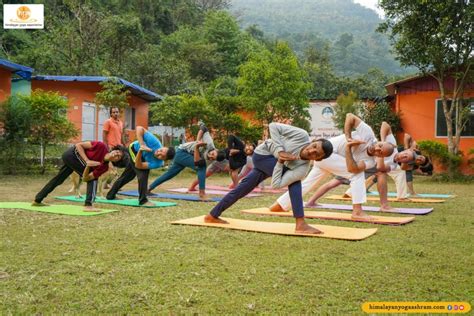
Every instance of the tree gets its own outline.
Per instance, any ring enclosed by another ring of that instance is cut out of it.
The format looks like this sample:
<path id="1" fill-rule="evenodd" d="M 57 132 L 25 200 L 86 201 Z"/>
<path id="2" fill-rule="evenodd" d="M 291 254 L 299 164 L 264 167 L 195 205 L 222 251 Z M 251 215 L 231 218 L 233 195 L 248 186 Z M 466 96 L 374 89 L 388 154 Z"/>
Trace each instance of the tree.
<path id="1" fill-rule="evenodd" d="M 129 106 L 128 97 L 129 99 L 130 92 L 124 85 L 119 82 L 117 78 L 110 78 L 110 80 L 106 80 L 100 83 L 102 90 L 96 94 L 95 98 L 95 102 L 100 105 L 108 107 L 114 106 L 120 109 L 124 109 Z"/>
<path id="2" fill-rule="evenodd" d="M 66 114 L 69 106 L 67 100 L 62 96 L 55 92 L 45 92 L 39 89 L 32 92 L 30 96 L 19 96 L 30 108 L 31 119 L 30 134 L 28 138 L 30 142 L 39 144 L 41 149 L 40 157 L 41 161 L 42 172 L 44 172 L 44 160 L 46 149 L 49 144 L 65 142 L 69 140 L 73 137 L 77 136 L 78 132 L 74 126 L 67 118 Z"/>
<path id="3" fill-rule="evenodd" d="M 356 93 L 352 91 L 349 91 L 348 95 L 342 94 L 337 98 L 336 103 L 334 107 L 334 113 L 333 120 L 337 128 L 343 130 L 345 122 L 346 116 L 348 113 L 352 113 L 356 115 L 360 115 L 360 111 L 362 107 L 362 105 L 359 101 Z"/>
<path id="4" fill-rule="evenodd" d="M 304 126 L 301 127 L 309 128 L 309 124 L 302 118 L 309 118 L 308 110 L 309 104 L 307 95 L 310 85 L 307 80 L 307 75 L 298 62 L 297 58 L 286 43 L 282 42 L 277 42 L 273 51 L 265 50 L 251 54 L 249 61 L 242 65 L 240 69 L 240 76 L 238 79 L 238 84 L 243 100 L 244 105 L 249 111 L 254 111 L 258 120 L 269 123 L 275 120 L 287 119 Z"/>
<path id="5" fill-rule="evenodd" d="M 451 154 L 457 154 L 459 150 L 460 135 L 466 123 L 467 106 L 463 101 L 466 84 L 471 83 L 474 78 L 472 67 L 473 59 L 474 33 L 474 7 L 469 0 L 446 1 L 440 0 L 427 1 L 393 0 L 381 0 L 380 5 L 386 15 L 386 21 L 379 26 L 379 31 L 389 33 L 397 58 L 403 65 L 417 67 L 422 74 L 433 77 L 438 84 L 447 126 L 448 149 Z M 449 79 L 455 81 L 451 90 L 446 83 Z"/>

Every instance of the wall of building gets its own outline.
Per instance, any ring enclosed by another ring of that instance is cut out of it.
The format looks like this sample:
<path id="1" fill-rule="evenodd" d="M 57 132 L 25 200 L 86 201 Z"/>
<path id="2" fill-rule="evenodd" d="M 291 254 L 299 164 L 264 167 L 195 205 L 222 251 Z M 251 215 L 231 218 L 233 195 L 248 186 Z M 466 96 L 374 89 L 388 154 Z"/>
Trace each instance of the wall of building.
<path id="1" fill-rule="evenodd" d="M 11 71 L 0 67 L 0 102 L 4 101 L 10 96 L 11 92 Z"/>
<path id="2" fill-rule="evenodd" d="M 31 81 L 23 79 L 19 79 L 21 80 L 13 80 L 11 86 L 11 93 L 12 95 L 17 94 L 21 94 L 30 95 L 31 93 Z"/>
<path id="3" fill-rule="evenodd" d="M 395 109 L 401 113 L 401 124 L 404 132 L 409 133 L 416 140 L 431 140 L 447 144 L 447 137 L 436 137 L 436 100 L 440 99 L 439 91 L 418 91 L 417 93 L 409 94 L 398 94 L 394 105 Z M 474 148 L 474 137 L 461 137 L 460 145 L 460 149 L 466 154 L 472 148 Z M 469 167 L 467 163 L 467 159 L 464 159 L 461 169 L 464 173 L 474 174 L 474 170 Z M 474 91 L 465 92 L 465 97 L 474 97 Z M 399 140 L 402 140 L 401 135 L 399 135 Z"/>
<path id="4" fill-rule="evenodd" d="M 32 90 L 41 89 L 45 91 L 56 91 L 68 98 L 69 107 L 68 118 L 80 132 L 82 129 L 82 115 L 83 103 L 85 102 L 94 104 L 95 94 L 101 90 L 101 86 L 95 82 L 69 82 L 33 80 L 31 86 Z M 135 126 L 148 126 L 148 102 L 138 97 L 132 96 L 129 103 L 135 110 Z M 98 115 L 96 115 L 96 120 L 97 124 L 96 131 L 96 138 L 103 130 L 99 130 L 98 121 Z M 131 139 L 134 139 L 135 135 L 135 130 L 126 131 Z M 75 139 L 70 141 L 75 142 L 82 140 L 82 133 Z M 124 121 L 124 116 L 122 113 L 121 120 Z"/>

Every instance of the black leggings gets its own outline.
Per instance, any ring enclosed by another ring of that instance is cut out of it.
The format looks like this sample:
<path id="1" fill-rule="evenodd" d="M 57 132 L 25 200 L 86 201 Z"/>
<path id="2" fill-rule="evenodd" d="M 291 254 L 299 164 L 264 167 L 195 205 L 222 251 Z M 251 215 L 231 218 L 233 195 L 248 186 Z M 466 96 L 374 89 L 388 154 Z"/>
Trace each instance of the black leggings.
<path id="1" fill-rule="evenodd" d="M 81 178 L 86 166 L 85 163 L 75 149 L 75 146 L 70 148 L 63 153 L 62 158 L 64 164 L 61 168 L 56 176 L 50 180 L 36 196 L 34 202 L 41 203 L 44 198 L 50 193 L 58 186 L 60 185 L 74 172 L 78 173 Z M 86 206 L 91 206 L 95 199 L 97 190 L 97 179 L 94 179 L 87 182 L 87 193 L 85 203 Z"/>
<path id="2" fill-rule="evenodd" d="M 115 182 L 112 187 L 107 194 L 106 198 L 109 200 L 115 199 L 117 194 L 121 188 L 131 181 L 137 176 L 138 180 L 139 204 L 141 205 L 149 201 L 148 200 L 146 195 L 148 187 L 148 183 L 149 169 L 139 169 L 135 167 L 132 159 L 130 159 L 128 165 L 120 176 Z"/>

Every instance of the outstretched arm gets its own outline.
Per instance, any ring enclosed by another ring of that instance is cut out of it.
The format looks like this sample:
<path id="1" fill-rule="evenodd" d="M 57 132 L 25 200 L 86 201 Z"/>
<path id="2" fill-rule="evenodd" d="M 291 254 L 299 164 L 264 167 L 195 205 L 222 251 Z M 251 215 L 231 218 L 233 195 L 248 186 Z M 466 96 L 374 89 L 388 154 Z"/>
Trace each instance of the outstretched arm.
<path id="1" fill-rule="evenodd" d="M 384 121 L 381 126 L 380 133 L 381 141 L 385 142 L 388 135 L 392 134 L 391 126 L 386 122 Z"/>
<path id="2" fill-rule="evenodd" d="M 344 131 L 346 138 L 348 141 L 352 139 L 351 133 L 353 128 L 354 129 L 357 128 L 362 120 L 358 117 L 355 115 L 351 113 L 346 114 L 346 118 L 344 126 Z"/>

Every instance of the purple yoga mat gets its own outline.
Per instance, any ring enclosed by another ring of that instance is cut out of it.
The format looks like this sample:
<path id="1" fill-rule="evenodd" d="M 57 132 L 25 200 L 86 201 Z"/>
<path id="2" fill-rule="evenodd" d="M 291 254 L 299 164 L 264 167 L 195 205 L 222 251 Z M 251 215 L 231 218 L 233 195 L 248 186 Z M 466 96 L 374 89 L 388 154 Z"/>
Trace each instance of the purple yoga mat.
<path id="1" fill-rule="evenodd" d="M 363 211 L 368 211 L 384 213 L 391 213 L 406 214 L 421 215 L 425 215 L 433 211 L 433 208 L 396 208 L 395 207 L 396 211 L 386 212 L 380 212 L 379 207 L 367 206 L 363 206 Z M 336 204 L 320 204 L 316 206 L 308 207 L 306 208 L 329 209 L 349 211 L 352 211 L 352 205 Z"/>
<path id="2" fill-rule="evenodd" d="M 188 189 L 186 188 L 176 188 L 174 189 L 167 189 L 167 191 L 181 193 L 193 194 L 197 194 L 199 192 L 197 191 L 188 192 Z M 225 195 L 229 193 L 229 191 L 216 190 L 208 189 L 206 187 L 206 194 L 223 195 Z M 250 193 L 245 196 L 247 197 L 259 197 L 263 195 L 261 194 Z"/>

